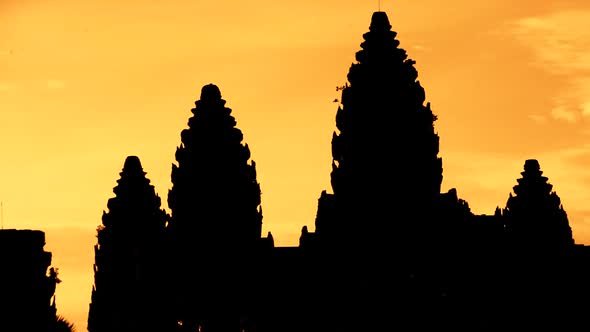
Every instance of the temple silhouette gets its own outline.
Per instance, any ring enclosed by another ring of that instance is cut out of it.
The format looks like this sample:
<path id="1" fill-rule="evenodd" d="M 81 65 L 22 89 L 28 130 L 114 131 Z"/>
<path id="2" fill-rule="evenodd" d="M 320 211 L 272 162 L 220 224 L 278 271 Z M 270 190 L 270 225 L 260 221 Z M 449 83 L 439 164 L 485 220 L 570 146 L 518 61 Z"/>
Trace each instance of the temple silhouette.
<path id="1" fill-rule="evenodd" d="M 169 215 L 162 209 L 137 156 L 128 156 L 98 232 L 94 284 L 88 324 L 89 332 L 157 330 L 161 331 L 244 332 L 427 330 L 481 331 L 546 328 L 572 330 L 587 326 L 583 314 L 589 307 L 578 302 L 587 296 L 589 249 L 575 243 L 565 210 L 536 159 L 524 160 L 524 169 L 503 209 L 498 207 L 494 215 L 475 215 L 454 188 L 441 194 L 443 163 L 439 154 L 439 138 L 434 129 L 435 116 L 420 84 L 414 63 L 400 46 L 385 12 L 375 12 L 355 62 L 350 68 L 335 117 L 336 127 L 332 140 L 331 194 L 326 190 L 319 194 L 314 232 L 304 225 L 298 247 L 275 247 L 271 233 L 263 236 L 260 188 L 256 178 L 256 164 L 218 87 L 212 84 L 204 86 L 181 139 L 172 168 L 172 188 L 168 194 Z"/>
<path id="2" fill-rule="evenodd" d="M 263 214 L 256 165 L 236 121 L 216 85 L 205 85 L 188 121 L 188 128 L 182 130 L 171 173 L 172 186 L 166 199 L 171 213 L 166 213 L 137 156 L 127 156 L 96 235 L 94 277 L 88 319 L 88 332 L 158 331 L 167 332 L 221 332 L 444 331 L 581 330 L 590 325 L 587 321 L 590 273 L 590 249 L 574 241 L 567 214 L 537 159 L 524 160 L 521 174 L 513 188 L 507 188 L 508 200 L 491 215 L 475 215 L 455 188 L 442 193 L 443 161 L 439 154 L 439 137 L 433 125 L 437 119 L 418 79 L 415 63 L 401 47 L 385 12 L 375 12 L 351 67 L 335 115 L 335 129 L 332 139 L 331 188 L 318 193 L 317 214 L 313 226 L 303 226 L 298 247 L 276 247 L 271 233 L 262 235 Z M 44 306 L 54 290 L 50 287 L 42 298 Z"/>
<path id="3" fill-rule="evenodd" d="M 73 325 L 57 313 L 55 294 L 56 286 L 61 281 L 58 277 L 58 269 L 51 267 L 52 253 L 44 250 L 45 242 L 45 233 L 38 230 L 1 229 L 0 234 L 0 331 L 13 332 L 19 331 L 28 332 L 72 332 Z"/>

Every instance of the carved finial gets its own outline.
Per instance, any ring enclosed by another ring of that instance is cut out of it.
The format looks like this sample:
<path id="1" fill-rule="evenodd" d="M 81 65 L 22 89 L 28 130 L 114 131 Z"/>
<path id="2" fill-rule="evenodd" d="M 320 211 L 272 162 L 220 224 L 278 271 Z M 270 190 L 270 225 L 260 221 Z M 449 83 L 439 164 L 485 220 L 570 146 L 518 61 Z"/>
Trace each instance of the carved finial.
<path id="1" fill-rule="evenodd" d="M 373 13 L 371 21 L 370 28 L 369 26 L 370 31 L 387 31 L 391 30 L 391 26 L 387 15 L 385 12 L 378 11 L 378 12 Z"/>
<path id="2" fill-rule="evenodd" d="M 142 168 L 141 163 L 138 157 L 136 156 L 128 156 L 125 161 L 124 163 L 124 167 L 123 168 L 128 171 L 137 172 L 142 172 Z"/>
<path id="3" fill-rule="evenodd" d="M 220 100 L 221 98 L 221 93 L 219 89 L 216 85 L 212 84 L 208 84 L 208 85 L 203 86 L 201 91 L 201 95 L 200 99 L 203 100 Z"/>
<path id="4" fill-rule="evenodd" d="M 534 159 L 529 159 L 525 161 L 525 163 L 524 167 L 525 171 L 531 171 L 536 172 L 540 170 L 540 166 L 538 160 Z"/>

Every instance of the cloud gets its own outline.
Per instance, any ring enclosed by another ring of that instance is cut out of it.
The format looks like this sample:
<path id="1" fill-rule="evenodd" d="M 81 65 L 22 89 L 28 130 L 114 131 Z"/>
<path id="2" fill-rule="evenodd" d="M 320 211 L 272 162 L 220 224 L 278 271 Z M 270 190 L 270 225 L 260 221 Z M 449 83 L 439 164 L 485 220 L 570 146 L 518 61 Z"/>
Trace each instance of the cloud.
<path id="1" fill-rule="evenodd" d="M 528 17 L 520 19 L 510 24 L 509 32 L 521 43 L 530 49 L 533 54 L 532 64 L 553 75 L 565 84 L 560 86 L 553 99 L 553 103 L 550 113 L 552 119 L 574 123 L 583 116 L 590 116 L 590 10 L 571 10 L 553 13 L 544 16 Z"/>
<path id="2" fill-rule="evenodd" d="M 61 89 L 65 88 L 66 84 L 65 81 L 53 79 L 49 79 L 48 81 L 47 79 L 47 87 L 50 89 Z"/>
<path id="3" fill-rule="evenodd" d="M 560 193 L 567 198 L 568 206 L 572 206 L 582 210 L 586 210 L 587 203 L 590 199 L 590 193 L 587 189 L 590 184 L 590 179 L 587 166 L 590 161 L 590 144 L 586 143 L 582 143 L 558 152 L 546 153 L 539 156 L 539 161 L 542 162 L 541 166 L 546 171 L 546 175 L 550 178 L 550 181 L 558 187 Z"/>
<path id="4" fill-rule="evenodd" d="M 31 86 L 30 82 L 18 82 L 18 84 L 14 82 L 0 81 L 0 92 L 13 90 L 18 87 L 19 88 L 25 87 L 30 88 L 41 89 L 58 90 L 63 89 L 67 87 L 66 81 L 62 80 L 53 79 L 49 79 L 44 81 L 41 80 L 38 84 L 41 85 Z"/>
<path id="5" fill-rule="evenodd" d="M 421 45 L 417 44 L 415 45 L 413 45 L 412 48 L 413 49 L 417 51 L 431 51 L 431 48 Z"/>
<path id="6" fill-rule="evenodd" d="M 579 10 L 554 13 L 545 16 L 524 18 L 516 21 L 513 25 L 512 32 L 520 41 L 528 45 L 535 51 L 537 64 L 552 72 L 559 74 L 571 74 L 581 70 L 590 72 L 590 10 Z"/>
<path id="7" fill-rule="evenodd" d="M 565 105 L 561 105 L 551 110 L 551 114 L 554 119 L 558 120 L 562 120 L 567 122 L 572 123 L 576 122 L 577 118 L 576 113 L 573 111 L 566 108 Z"/>
<path id="8" fill-rule="evenodd" d="M 13 87 L 14 86 L 10 83 L 6 82 L 0 82 L 0 91 L 8 91 L 12 89 Z"/>
<path id="9" fill-rule="evenodd" d="M 586 117 L 590 117 L 590 101 L 585 101 L 581 106 L 582 111 L 582 115 Z M 590 96 L 589 97 L 590 99 Z"/>
<path id="10" fill-rule="evenodd" d="M 531 114 L 527 116 L 533 121 L 538 124 L 543 124 L 547 122 L 547 117 L 546 117 L 542 115 L 535 114 Z"/>

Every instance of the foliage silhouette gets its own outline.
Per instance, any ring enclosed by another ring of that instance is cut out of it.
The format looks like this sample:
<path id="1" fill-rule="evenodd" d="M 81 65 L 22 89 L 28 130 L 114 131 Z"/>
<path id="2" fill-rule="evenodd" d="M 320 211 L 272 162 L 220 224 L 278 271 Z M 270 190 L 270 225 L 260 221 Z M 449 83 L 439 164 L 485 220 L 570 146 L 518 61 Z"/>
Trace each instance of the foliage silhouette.
<path id="1" fill-rule="evenodd" d="M 55 326 L 52 332 L 76 332 L 76 330 L 73 324 L 74 323 L 69 322 L 65 317 L 59 315 L 57 316 L 56 317 Z"/>

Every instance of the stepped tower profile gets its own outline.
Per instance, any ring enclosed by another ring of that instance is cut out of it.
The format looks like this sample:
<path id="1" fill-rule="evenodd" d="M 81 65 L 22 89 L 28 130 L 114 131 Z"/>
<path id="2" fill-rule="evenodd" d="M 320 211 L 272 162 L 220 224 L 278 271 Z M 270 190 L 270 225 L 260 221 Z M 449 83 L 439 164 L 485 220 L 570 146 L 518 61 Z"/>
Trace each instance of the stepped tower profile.
<path id="1" fill-rule="evenodd" d="M 181 143 L 176 152 L 177 165 L 173 165 L 171 177 L 173 186 L 168 195 L 168 201 L 172 216 L 169 229 L 178 280 L 174 281 L 178 286 L 176 303 L 179 307 L 177 320 L 184 326 L 205 331 L 218 331 L 239 330 L 241 323 L 239 314 L 247 304 L 254 281 L 248 271 L 254 263 L 254 255 L 261 244 L 262 215 L 260 186 L 256 179 L 256 163 L 250 160 L 250 150 L 247 144 L 242 143 L 243 135 L 221 95 L 219 88 L 211 83 L 202 88 L 200 97 L 192 111 L 193 115 L 188 122 L 189 127 L 181 132 Z"/>
<path id="2" fill-rule="evenodd" d="M 506 219 L 506 229 L 512 245 L 520 250 L 555 253 L 562 253 L 572 248 L 574 243 L 572 232 L 566 213 L 556 192 L 552 190 L 553 186 L 548 182 L 548 178 L 543 176 L 538 160 L 530 159 L 524 163 L 524 170 L 521 174 L 523 178 L 517 179 L 518 183 L 513 189 L 515 195 L 510 194 L 503 213 Z"/>
<path id="3" fill-rule="evenodd" d="M 349 81 L 342 90 L 341 104 L 336 113 L 337 132 L 333 133 L 332 144 L 333 168 L 331 175 L 333 199 L 325 192 L 320 202 L 331 206 L 319 206 L 320 211 L 333 211 L 332 216 L 326 215 L 316 224 L 317 237 L 328 240 L 349 241 L 353 238 L 366 237 L 367 244 L 388 241 L 406 242 L 412 235 L 412 222 L 404 217 L 404 212 L 427 211 L 426 207 L 432 207 L 440 192 L 442 177 L 442 160 L 438 157 L 439 147 L 439 136 L 435 133 L 433 123 L 436 119 L 428 103 L 425 104 L 425 92 L 419 81 L 415 63 L 400 46 L 385 12 L 375 12 L 372 17 L 369 31 L 363 35 L 364 41 L 356 55 L 357 62 L 352 64 L 347 75 Z M 381 236 L 385 239 L 375 239 Z M 359 227 L 362 219 L 363 226 Z"/>
<path id="4" fill-rule="evenodd" d="M 88 332 L 126 332 L 154 330 L 164 331 L 174 326 L 175 322 L 171 320 L 168 312 L 166 296 L 166 288 L 162 281 L 166 275 L 163 264 L 165 256 L 165 228 L 168 216 L 161 207 L 161 200 L 145 175 L 138 157 L 129 155 L 125 161 L 117 185 L 113 190 L 116 195 L 108 200 L 108 212 L 103 212 L 102 223 L 97 230 L 97 242 L 95 249 L 94 282 L 88 320 Z"/>

